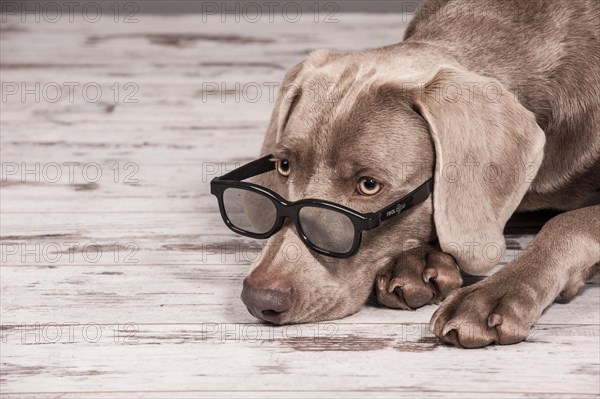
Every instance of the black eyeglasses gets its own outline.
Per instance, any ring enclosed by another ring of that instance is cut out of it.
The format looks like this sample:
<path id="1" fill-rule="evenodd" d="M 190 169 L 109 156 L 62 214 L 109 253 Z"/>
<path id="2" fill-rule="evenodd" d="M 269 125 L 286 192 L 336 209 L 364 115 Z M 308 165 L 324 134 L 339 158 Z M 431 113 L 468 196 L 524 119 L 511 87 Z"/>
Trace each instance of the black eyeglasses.
<path id="1" fill-rule="evenodd" d="M 407 195 L 377 212 L 363 214 L 344 206 L 328 201 L 312 199 L 305 199 L 294 202 L 287 201 L 276 193 L 264 187 L 243 180 L 274 170 L 277 164 L 272 159 L 272 155 L 268 155 L 238 168 L 220 177 L 214 178 L 211 182 L 211 193 L 217 197 L 221 215 L 225 223 L 232 231 L 245 236 L 260 239 L 267 239 L 281 229 L 286 217 L 292 220 L 301 239 L 309 248 L 321 254 L 338 258 L 348 258 L 355 254 L 360 246 L 362 231 L 376 228 L 380 223 L 409 209 L 425 201 L 433 191 L 433 177 Z"/>

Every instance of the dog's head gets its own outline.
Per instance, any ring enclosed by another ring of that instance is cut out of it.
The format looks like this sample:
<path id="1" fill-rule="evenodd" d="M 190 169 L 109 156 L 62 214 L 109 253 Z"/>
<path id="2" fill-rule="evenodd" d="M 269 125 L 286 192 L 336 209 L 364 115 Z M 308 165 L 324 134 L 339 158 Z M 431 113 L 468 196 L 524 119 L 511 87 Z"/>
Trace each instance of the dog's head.
<path id="1" fill-rule="evenodd" d="M 519 203 L 540 163 L 544 137 L 534 118 L 499 82 L 464 70 L 411 45 L 401 45 L 370 51 L 350 53 L 318 51 L 287 73 L 278 96 L 262 150 L 263 154 L 272 154 L 276 159 L 289 161 L 289 169 L 261 176 L 255 181 L 274 190 L 290 201 L 306 198 L 329 200 L 365 213 L 380 210 L 435 175 L 434 194 L 428 201 L 364 234 L 358 254 L 346 259 L 332 258 L 312 252 L 300 240 L 293 225 L 288 223 L 266 243 L 268 250 L 254 265 L 244 284 L 242 298 L 254 316 L 275 323 L 305 322 L 339 318 L 356 312 L 371 292 L 377 273 L 404 251 L 437 237 L 443 250 L 455 257 L 462 270 L 477 274 L 489 270 L 504 252 L 503 226 Z"/>

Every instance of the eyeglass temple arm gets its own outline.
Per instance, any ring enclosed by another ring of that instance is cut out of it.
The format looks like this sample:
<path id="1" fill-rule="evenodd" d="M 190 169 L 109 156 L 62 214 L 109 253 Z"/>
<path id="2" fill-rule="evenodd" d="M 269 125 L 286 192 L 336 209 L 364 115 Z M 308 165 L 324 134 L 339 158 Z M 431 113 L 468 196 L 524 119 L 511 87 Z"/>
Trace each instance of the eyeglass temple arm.
<path id="1" fill-rule="evenodd" d="M 242 166 L 220 177 L 216 178 L 216 180 L 228 180 L 241 181 L 249 178 L 275 169 L 275 162 L 271 161 L 272 155 L 270 154 L 266 156 L 258 159 Z"/>
<path id="2" fill-rule="evenodd" d="M 433 191 L 434 179 L 431 178 L 418 187 L 411 193 L 397 201 L 391 204 L 375 214 L 375 219 L 382 222 L 407 210 L 425 201 Z"/>

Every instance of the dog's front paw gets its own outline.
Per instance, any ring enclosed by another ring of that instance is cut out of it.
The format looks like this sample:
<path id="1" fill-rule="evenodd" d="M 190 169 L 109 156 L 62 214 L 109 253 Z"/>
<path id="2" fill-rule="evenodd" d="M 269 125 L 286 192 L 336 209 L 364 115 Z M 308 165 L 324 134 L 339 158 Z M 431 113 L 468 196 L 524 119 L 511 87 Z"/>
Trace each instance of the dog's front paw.
<path id="1" fill-rule="evenodd" d="M 513 344 L 525 340 L 529 334 L 533 325 L 540 317 L 541 311 L 536 304 L 532 290 L 525 287 L 521 281 L 512 281 L 494 276 L 470 286 L 454 291 L 440 306 L 432 317 L 430 324 L 431 331 L 444 342 L 466 348 L 477 348 L 486 346 L 493 343 L 500 344 Z"/>
<path id="2" fill-rule="evenodd" d="M 378 275 L 375 286 L 378 302 L 388 307 L 406 309 L 416 309 L 427 304 L 441 301 L 452 291 L 458 288 L 463 284 L 459 269 L 453 257 L 449 255 L 431 247 L 421 247 L 403 253 L 397 261 Z"/>

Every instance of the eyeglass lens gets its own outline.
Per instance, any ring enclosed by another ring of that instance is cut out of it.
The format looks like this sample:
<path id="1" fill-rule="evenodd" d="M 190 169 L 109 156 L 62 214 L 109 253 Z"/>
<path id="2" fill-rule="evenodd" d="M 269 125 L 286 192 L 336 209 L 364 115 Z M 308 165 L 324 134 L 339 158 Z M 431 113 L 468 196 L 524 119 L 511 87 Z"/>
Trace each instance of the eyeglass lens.
<path id="1" fill-rule="evenodd" d="M 255 192 L 247 190 L 235 188 L 227 188 L 223 194 L 223 203 L 226 215 L 230 222 L 236 227 L 244 231 L 256 234 L 264 234 L 270 231 L 276 223 L 277 215 L 277 210 L 275 204 L 267 197 Z"/>

